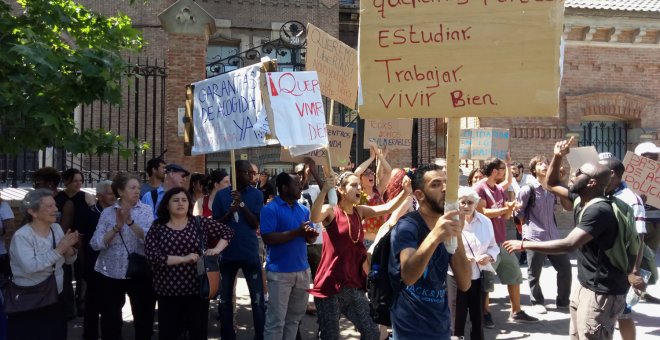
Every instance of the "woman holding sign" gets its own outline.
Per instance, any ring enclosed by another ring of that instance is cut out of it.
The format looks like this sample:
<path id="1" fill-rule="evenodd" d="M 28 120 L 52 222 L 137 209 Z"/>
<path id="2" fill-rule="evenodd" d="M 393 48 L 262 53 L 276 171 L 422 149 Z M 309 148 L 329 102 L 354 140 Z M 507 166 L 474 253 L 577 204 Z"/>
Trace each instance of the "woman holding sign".
<path id="1" fill-rule="evenodd" d="M 362 219 L 390 214 L 403 203 L 411 192 L 410 180 L 406 177 L 403 181 L 404 190 L 388 203 L 376 206 L 358 205 L 361 195 L 358 175 L 347 171 L 336 179 L 328 179 L 311 208 L 311 223 L 322 222 L 324 227 L 323 238 L 323 249 L 313 287 L 309 292 L 315 297 L 321 339 L 339 339 L 339 313 L 344 314 L 355 326 L 361 334 L 362 339 L 379 340 L 379 329 L 369 315 L 369 303 L 366 297 L 367 250 L 364 245 L 364 234 L 361 223 Z M 328 192 L 334 185 L 337 191 L 338 203 L 335 207 L 323 203 Z"/>

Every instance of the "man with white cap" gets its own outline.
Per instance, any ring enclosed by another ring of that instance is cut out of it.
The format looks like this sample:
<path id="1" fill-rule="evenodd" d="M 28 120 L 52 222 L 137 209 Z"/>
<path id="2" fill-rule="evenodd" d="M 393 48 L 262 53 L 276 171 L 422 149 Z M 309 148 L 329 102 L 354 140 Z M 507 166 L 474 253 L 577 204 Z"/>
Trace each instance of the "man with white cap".
<path id="1" fill-rule="evenodd" d="M 646 213 L 646 233 L 644 239 L 644 243 L 651 248 L 653 254 L 657 253 L 660 242 L 660 210 L 650 205 L 646 202 L 646 195 L 641 195 L 644 202 L 648 204 L 645 205 Z M 660 150 L 653 142 L 642 142 L 635 148 L 634 153 L 640 156 L 646 157 L 655 161 L 658 161 L 658 157 Z M 660 303 L 660 299 L 652 296 L 646 292 L 643 292 L 641 297 L 648 302 Z"/>

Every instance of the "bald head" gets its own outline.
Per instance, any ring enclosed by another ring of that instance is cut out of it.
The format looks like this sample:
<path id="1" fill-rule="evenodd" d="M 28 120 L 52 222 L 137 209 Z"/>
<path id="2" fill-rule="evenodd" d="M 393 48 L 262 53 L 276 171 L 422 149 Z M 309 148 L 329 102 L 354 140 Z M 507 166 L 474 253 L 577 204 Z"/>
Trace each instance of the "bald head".
<path id="1" fill-rule="evenodd" d="M 611 172 L 609 168 L 602 164 L 597 163 L 593 164 L 589 163 L 594 167 L 594 175 L 593 177 L 596 181 L 596 186 L 594 186 L 594 190 L 598 193 L 605 193 L 606 190 L 610 182 L 611 176 Z"/>

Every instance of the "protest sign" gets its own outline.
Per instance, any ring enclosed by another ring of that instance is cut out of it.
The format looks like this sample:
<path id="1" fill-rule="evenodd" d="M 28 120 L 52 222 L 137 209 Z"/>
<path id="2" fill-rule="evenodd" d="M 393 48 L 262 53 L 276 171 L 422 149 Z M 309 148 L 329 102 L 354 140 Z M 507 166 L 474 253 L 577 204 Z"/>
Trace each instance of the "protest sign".
<path id="1" fill-rule="evenodd" d="M 345 166 L 348 164 L 353 134 L 353 128 L 349 127 L 344 127 L 331 125 L 327 125 L 327 130 L 329 142 L 329 147 L 332 164 L 334 166 Z M 325 164 L 327 159 L 326 156 L 326 150 L 325 148 L 312 151 L 296 157 L 290 155 L 289 150 L 281 147 L 280 159 L 281 161 L 298 163 L 303 162 L 304 157 L 310 157 L 318 164 Z"/>
<path id="2" fill-rule="evenodd" d="M 468 160 L 471 159 L 471 143 L 472 129 L 462 129 L 460 135 L 459 154 L 459 158 L 464 160 Z"/>
<path id="3" fill-rule="evenodd" d="M 589 162 L 594 164 L 598 163 L 599 159 L 598 154 L 594 146 L 587 146 L 583 147 L 571 147 L 569 153 L 565 156 L 571 168 L 571 171 L 575 171 L 577 169 L 585 163 Z"/>
<path id="4" fill-rule="evenodd" d="M 660 163 L 649 158 L 640 156 L 628 151 L 623 162 L 625 167 L 625 171 L 621 179 L 626 182 L 627 186 L 640 196 L 646 196 L 646 203 L 656 208 L 660 208 Z"/>
<path id="5" fill-rule="evenodd" d="M 472 129 L 471 136 L 470 149 L 471 159 L 476 160 L 485 160 L 496 157 L 503 160 L 507 159 L 507 155 L 509 147 L 509 129 L 485 128 L 480 128 L 478 129 Z"/>
<path id="6" fill-rule="evenodd" d="M 458 0 L 428 1 L 424 0 L 398 1 L 373 0 L 360 2 L 360 25 L 359 58 L 361 89 L 364 102 L 359 108 L 361 118 L 422 118 L 478 116 L 483 117 L 556 116 L 558 111 L 558 91 L 560 83 L 560 41 L 563 28 L 564 1 Z"/>
<path id="7" fill-rule="evenodd" d="M 266 135 L 269 131 L 266 112 L 264 108 L 259 84 L 260 70 L 260 64 L 256 64 L 221 75 L 191 84 L 193 95 L 192 117 L 194 128 L 192 154 L 201 154 L 266 145 Z"/>
<path id="8" fill-rule="evenodd" d="M 307 24 L 307 52 L 305 56 L 307 71 L 317 71 L 320 84 L 323 95 L 339 102 L 350 108 L 354 108 L 356 103 L 358 84 L 358 75 L 357 54 L 356 50 L 335 38 L 312 24 Z"/>
<path id="9" fill-rule="evenodd" d="M 413 123 L 412 119 L 371 119 L 365 121 L 364 142 L 363 147 L 368 150 L 369 146 L 369 142 L 375 142 L 380 149 L 384 147 L 391 150 L 407 150 L 411 149 L 412 141 L 412 127 Z"/>
<path id="10" fill-rule="evenodd" d="M 271 130 L 282 146 L 287 147 L 293 156 L 297 156 L 307 152 L 327 146 L 328 140 L 325 119 L 325 113 L 317 74 L 314 70 L 304 72 L 266 72 L 266 91 L 268 95 L 268 103 L 267 108 L 269 112 L 268 118 L 271 124 Z"/>

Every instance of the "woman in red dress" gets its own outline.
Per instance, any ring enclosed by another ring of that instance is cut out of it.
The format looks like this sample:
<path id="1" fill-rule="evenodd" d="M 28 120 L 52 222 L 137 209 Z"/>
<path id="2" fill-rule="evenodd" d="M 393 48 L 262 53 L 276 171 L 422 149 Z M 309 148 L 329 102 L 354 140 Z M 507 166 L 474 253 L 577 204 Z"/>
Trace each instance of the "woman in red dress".
<path id="1" fill-rule="evenodd" d="M 317 309 L 321 340 L 339 339 L 339 322 L 340 314 L 344 314 L 355 326 L 361 334 L 362 339 L 379 339 L 379 329 L 369 316 L 369 308 L 366 296 L 367 251 L 364 245 L 364 234 L 361 223 L 362 219 L 390 214 L 402 203 L 411 191 L 409 178 L 404 179 L 404 189 L 397 197 L 386 204 L 376 206 L 358 205 L 360 198 L 360 181 L 357 175 L 346 171 L 336 180 L 328 179 L 311 209 L 311 222 L 316 223 L 323 222 L 323 248 L 320 262 L 314 282 L 314 286 L 309 292 L 314 296 Z M 336 183 L 338 202 L 337 206 L 325 205 L 323 203 L 328 191 L 333 187 L 333 183 Z"/>

